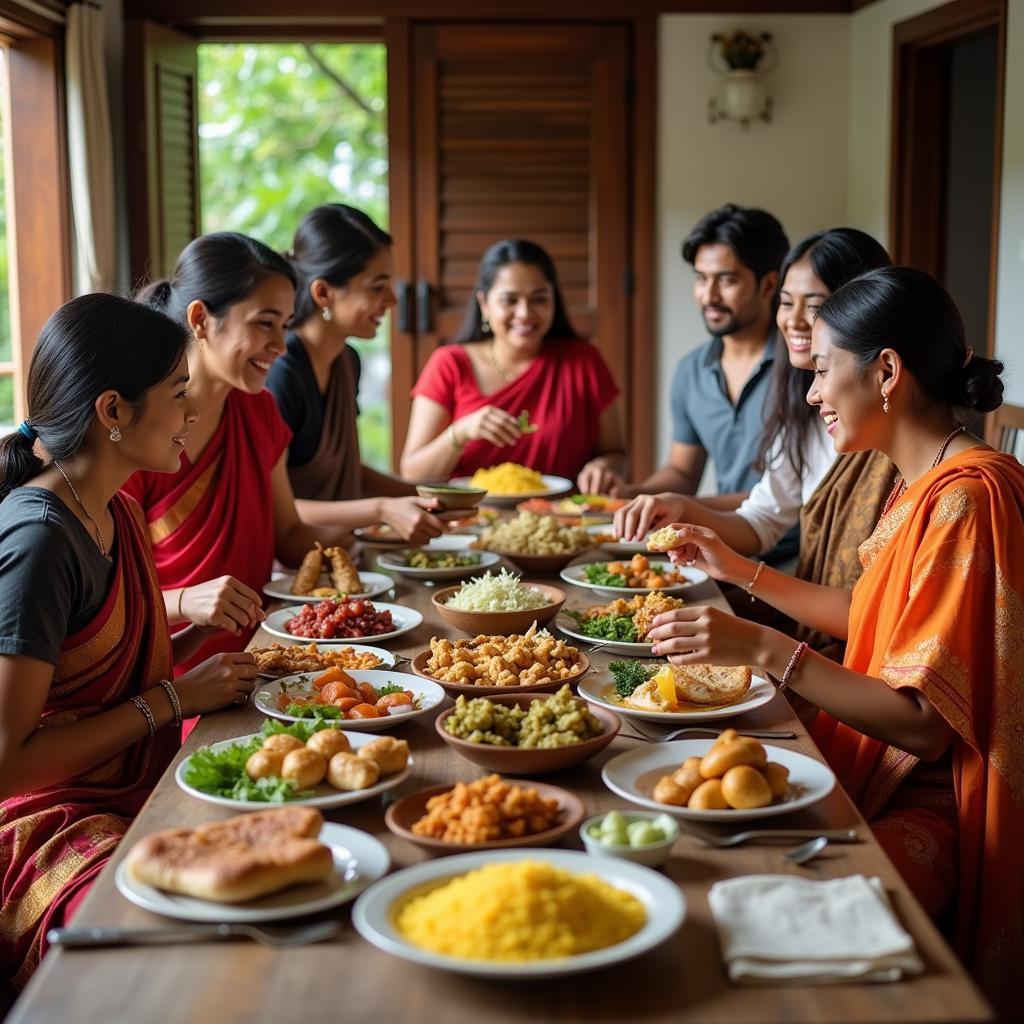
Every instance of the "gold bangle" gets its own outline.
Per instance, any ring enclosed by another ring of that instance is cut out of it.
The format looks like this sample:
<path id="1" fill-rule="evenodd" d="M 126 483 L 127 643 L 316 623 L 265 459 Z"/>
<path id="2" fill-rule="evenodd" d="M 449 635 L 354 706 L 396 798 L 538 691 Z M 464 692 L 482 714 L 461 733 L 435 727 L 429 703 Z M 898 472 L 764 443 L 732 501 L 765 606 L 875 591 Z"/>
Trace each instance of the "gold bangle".
<path id="1" fill-rule="evenodd" d="M 182 608 L 183 597 L 186 587 L 182 587 L 179 592 L 179 595 L 177 603 L 177 611 L 180 618 L 186 618 Z"/>
<path id="2" fill-rule="evenodd" d="M 765 563 L 762 559 L 759 563 L 753 577 L 745 587 L 745 589 L 752 603 L 755 601 L 753 593 L 753 589 L 761 573 L 765 567 Z"/>
<path id="3" fill-rule="evenodd" d="M 166 693 L 172 709 L 173 723 L 176 727 L 181 726 L 183 719 L 180 701 L 172 684 L 169 680 L 163 679 L 158 681 L 158 685 L 163 688 Z"/>
<path id="4" fill-rule="evenodd" d="M 464 449 L 465 442 L 459 439 L 455 431 L 455 426 L 453 422 L 447 429 L 447 433 L 450 444 L 455 451 L 460 452 Z"/>
<path id="5" fill-rule="evenodd" d="M 142 696 L 136 695 L 130 699 L 129 703 L 133 705 L 145 717 L 150 736 L 156 736 L 157 728 L 155 718 L 148 704 Z"/>

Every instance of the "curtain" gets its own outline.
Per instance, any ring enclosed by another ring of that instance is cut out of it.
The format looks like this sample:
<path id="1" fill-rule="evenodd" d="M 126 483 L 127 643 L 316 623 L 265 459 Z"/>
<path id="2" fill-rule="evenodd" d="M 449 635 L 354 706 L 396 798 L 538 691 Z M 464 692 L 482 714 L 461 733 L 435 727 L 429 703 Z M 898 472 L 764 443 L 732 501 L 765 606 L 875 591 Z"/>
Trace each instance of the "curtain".
<path id="1" fill-rule="evenodd" d="M 73 3 L 68 10 L 66 37 L 66 77 L 68 141 L 75 261 L 75 291 L 79 293 L 115 290 L 117 283 L 116 221 L 112 134 L 106 71 L 103 12 L 96 4 Z"/>

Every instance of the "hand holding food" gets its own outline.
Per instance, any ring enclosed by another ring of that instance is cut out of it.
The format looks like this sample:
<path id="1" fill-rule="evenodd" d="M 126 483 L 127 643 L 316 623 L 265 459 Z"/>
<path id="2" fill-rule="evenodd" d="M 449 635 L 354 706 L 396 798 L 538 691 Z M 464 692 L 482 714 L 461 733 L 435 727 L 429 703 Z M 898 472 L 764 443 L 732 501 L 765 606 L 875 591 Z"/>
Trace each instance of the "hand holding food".
<path id="1" fill-rule="evenodd" d="M 481 407 L 455 421 L 452 425 L 452 429 L 457 439 L 464 443 L 473 440 L 483 440 L 499 447 L 509 446 L 516 443 L 523 434 L 519 419 L 502 409 L 489 404 Z"/>
<path id="2" fill-rule="evenodd" d="M 726 666 L 742 666 L 750 663 L 761 664 L 763 660 L 758 652 L 762 650 L 764 639 L 769 630 L 762 625 L 710 606 L 690 605 L 658 616 L 648 634 L 654 655 L 667 657 L 673 664 L 681 666 L 703 664 Z"/>
<path id="3" fill-rule="evenodd" d="M 622 477 L 613 471 L 602 458 L 598 457 L 587 462 L 581 470 L 577 478 L 576 484 L 582 494 L 589 494 L 617 496 L 621 494 L 626 485 Z"/>
<path id="4" fill-rule="evenodd" d="M 651 531 L 675 522 L 685 521 L 690 499 L 684 496 L 664 492 L 657 495 L 640 495 L 615 513 L 613 526 L 616 536 L 625 541 L 641 541 Z"/>
<path id="5" fill-rule="evenodd" d="M 214 655 L 179 677 L 173 684 L 181 705 L 183 717 L 191 717 L 224 708 L 234 703 L 245 703 L 255 686 L 257 674 L 255 659 L 247 652 L 231 652 Z"/>
<path id="6" fill-rule="evenodd" d="M 668 557 L 675 565 L 695 565 L 717 580 L 743 585 L 753 579 L 758 563 L 739 554 L 730 547 L 711 529 L 684 523 L 673 523 L 670 529 L 674 537 L 673 545 L 668 549 Z M 658 531 L 666 536 L 668 531 Z"/>
<path id="7" fill-rule="evenodd" d="M 784 798 L 788 792 L 788 769 L 776 762 L 768 762 L 765 747 L 755 739 L 738 735 L 733 728 L 722 733 L 702 758 L 691 757 L 670 775 L 663 776 L 654 786 L 653 799 L 661 803 L 700 810 L 749 809 L 764 807 Z"/>
<path id="8" fill-rule="evenodd" d="M 425 544 L 431 539 L 446 532 L 444 521 L 429 513 L 437 508 L 435 499 L 424 499 L 416 497 L 383 498 L 380 502 L 380 520 L 391 528 L 403 539 L 414 544 Z"/>
<path id="9" fill-rule="evenodd" d="M 266 618 L 260 595 L 233 577 L 223 576 L 213 580 L 183 588 L 179 606 L 186 620 L 198 626 L 222 629 L 234 635 L 255 627 Z"/>

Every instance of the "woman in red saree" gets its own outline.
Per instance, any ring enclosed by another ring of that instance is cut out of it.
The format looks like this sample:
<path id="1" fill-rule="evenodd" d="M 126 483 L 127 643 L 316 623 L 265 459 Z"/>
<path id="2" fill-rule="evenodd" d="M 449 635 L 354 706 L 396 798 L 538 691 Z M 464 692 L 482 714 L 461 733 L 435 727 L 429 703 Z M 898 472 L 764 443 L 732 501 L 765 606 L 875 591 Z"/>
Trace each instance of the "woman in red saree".
<path id="1" fill-rule="evenodd" d="M 838 452 L 881 450 L 902 472 L 873 534 L 859 548 L 864 571 L 851 593 L 799 581 L 741 558 L 708 529 L 682 524 L 678 529 L 686 543 L 671 556 L 704 564 L 716 578 L 737 582 L 803 623 L 848 640 L 842 668 L 776 631 L 698 606 L 661 616 L 650 633 L 658 652 L 678 662 L 756 663 L 822 709 L 811 730 L 823 753 L 919 899 L 950 930 L 955 947 L 995 1006 L 1006 1015 L 1017 1013 L 1016 977 L 1024 950 L 1024 869 L 1015 843 L 1024 823 L 1024 750 L 1019 736 L 1024 690 L 1024 467 L 966 433 L 953 414 L 958 407 L 988 412 L 1002 402 L 1001 364 L 976 355 L 965 343 L 962 322 L 948 294 L 926 274 L 905 267 L 872 271 L 841 289 L 823 305 L 813 330 L 812 352 L 817 374 L 807 399 L 819 408 Z"/>
<path id="2" fill-rule="evenodd" d="M 401 462 L 403 477 L 421 480 L 473 473 L 477 469 L 509 461 L 574 480 L 582 493 L 608 493 L 623 485 L 626 459 L 619 390 L 597 348 L 577 336 L 570 323 L 551 257 L 539 245 L 521 241 L 500 241 L 487 250 L 481 262 L 475 296 L 470 300 L 463 329 L 450 343 L 433 352 L 413 390 L 411 418 Z M 526 412 L 534 432 L 522 431 L 519 416 Z"/>
<path id="3" fill-rule="evenodd" d="M 186 333 L 157 312 L 118 297 L 92 294 L 69 302 L 44 326 L 28 375 L 28 421 L 0 443 L 0 753 L 0 976 L 5 984 L 20 990 L 46 951 L 46 930 L 68 920 L 178 748 L 178 730 L 169 727 L 184 715 L 217 709 L 247 696 L 255 682 L 255 665 L 249 655 L 218 656 L 171 684 L 172 658 L 195 646 L 195 636 L 184 633 L 173 649 L 144 522 L 137 504 L 117 492 L 134 470 L 174 471 L 195 412 L 184 395 Z M 45 465 L 35 454 L 36 439 L 50 460 Z"/>
<path id="4" fill-rule="evenodd" d="M 186 440 L 179 470 L 172 474 L 137 472 L 122 488 L 142 506 L 171 626 L 187 623 L 222 627 L 190 660 L 176 663 L 179 671 L 218 651 L 242 650 L 263 617 L 260 589 L 269 579 L 275 557 L 287 565 L 298 565 L 317 540 L 327 546 L 348 540 L 345 528 L 307 525 L 299 518 L 285 463 L 291 435 L 265 385 L 270 367 L 285 349 L 284 326 L 291 316 L 295 297 L 293 272 L 285 259 L 258 241 L 239 234 L 223 232 L 202 236 L 189 244 L 178 259 L 173 278 L 150 285 L 142 298 L 191 332 L 194 342 L 189 352 L 190 396 L 200 418 Z"/>

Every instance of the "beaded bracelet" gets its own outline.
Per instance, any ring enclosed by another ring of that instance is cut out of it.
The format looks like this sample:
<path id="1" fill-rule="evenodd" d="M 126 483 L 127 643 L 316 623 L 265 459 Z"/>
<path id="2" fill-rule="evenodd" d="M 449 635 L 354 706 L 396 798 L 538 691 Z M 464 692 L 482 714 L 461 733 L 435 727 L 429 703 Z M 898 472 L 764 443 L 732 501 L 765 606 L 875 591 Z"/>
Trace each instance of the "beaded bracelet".
<path id="1" fill-rule="evenodd" d="M 791 679 L 808 648 L 807 642 L 801 642 L 797 647 L 792 656 L 788 664 L 778 685 L 780 691 L 784 690 L 789 686 Z"/>
<path id="2" fill-rule="evenodd" d="M 745 589 L 752 603 L 755 601 L 753 593 L 753 589 L 761 573 L 765 567 L 765 561 L 760 561 L 753 577 L 747 585 L 746 583 Z"/>
<path id="3" fill-rule="evenodd" d="M 155 736 L 157 731 L 156 722 L 152 712 L 146 701 L 140 696 L 134 696 L 129 701 L 134 707 L 142 713 L 146 720 L 149 730 L 149 736 Z"/>
<path id="4" fill-rule="evenodd" d="M 176 727 L 181 726 L 183 720 L 182 711 L 179 698 L 172 684 L 168 680 L 162 679 L 158 681 L 158 685 L 163 688 L 167 695 L 172 708 L 173 718 L 173 723 Z"/>

